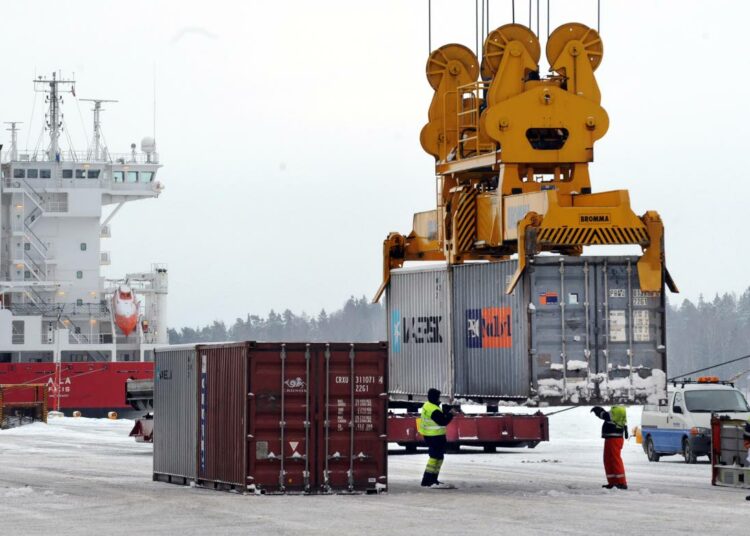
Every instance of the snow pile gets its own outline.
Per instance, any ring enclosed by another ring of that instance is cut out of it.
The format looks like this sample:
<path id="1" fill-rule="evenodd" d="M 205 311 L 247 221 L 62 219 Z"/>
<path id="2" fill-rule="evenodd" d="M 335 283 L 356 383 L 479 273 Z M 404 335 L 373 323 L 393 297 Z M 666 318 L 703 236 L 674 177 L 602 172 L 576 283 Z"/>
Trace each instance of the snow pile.
<path id="1" fill-rule="evenodd" d="M 587 361 L 577 360 L 567 360 L 567 370 L 572 371 L 585 370 L 589 368 L 589 364 Z"/>
<path id="2" fill-rule="evenodd" d="M 666 397 L 666 376 L 663 370 L 657 369 L 652 369 L 647 377 L 641 377 L 638 371 L 634 370 L 623 377 L 611 378 L 606 373 L 590 374 L 582 377 L 548 378 L 539 379 L 537 383 L 537 390 L 538 400 L 549 398 L 558 398 L 575 404 L 590 400 L 598 392 L 604 401 L 630 400 L 648 404 L 658 404 L 659 400 Z M 585 370 L 589 367 L 586 361 L 568 361 L 567 369 L 571 371 Z M 551 368 L 556 366 L 555 370 L 561 370 L 563 365 L 553 364 Z M 618 367 L 618 370 L 629 371 L 628 367 Z"/>

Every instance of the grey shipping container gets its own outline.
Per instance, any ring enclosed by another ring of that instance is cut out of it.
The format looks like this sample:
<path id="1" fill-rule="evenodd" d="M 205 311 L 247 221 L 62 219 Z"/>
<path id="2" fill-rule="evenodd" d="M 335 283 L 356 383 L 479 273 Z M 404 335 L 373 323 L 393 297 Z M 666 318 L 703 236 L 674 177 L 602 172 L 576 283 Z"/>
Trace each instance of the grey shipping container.
<path id="1" fill-rule="evenodd" d="M 154 405 L 160 409 L 154 415 L 154 432 L 153 467 L 154 480 L 178 481 L 184 483 L 195 480 L 197 475 L 197 399 L 198 379 L 196 357 L 195 347 L 189 348 L 155 350 L 154 393 Z"/>
<path id="2" fill-rule="evenodd" d="M 517 261 L 393 270 L 387 297 L 391 398 L 397 400 L 422 400 L 430 387 L 440 388 L 446 400 L 464 399 L 489 403 L 499 399 L 547 403 L 583 404 L 600 403 L 654 403 L 666 397 L 665 294 L 640 292 L 636 257 L 537 256 L 533 260 L 511 296 L 503 291 L 516 269 Z"/>

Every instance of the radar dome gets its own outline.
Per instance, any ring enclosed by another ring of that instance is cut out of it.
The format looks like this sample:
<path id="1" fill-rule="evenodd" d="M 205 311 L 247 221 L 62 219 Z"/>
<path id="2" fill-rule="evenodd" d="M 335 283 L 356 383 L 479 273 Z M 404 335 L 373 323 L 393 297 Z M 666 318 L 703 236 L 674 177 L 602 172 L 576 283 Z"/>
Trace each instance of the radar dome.
<path id="1" fill-rule="evenodd" d="M 141 139 L 141 150 L 145 153 L 154 153 L 156 148 L 156 143 L 154 138 L 148 136 Z"/>

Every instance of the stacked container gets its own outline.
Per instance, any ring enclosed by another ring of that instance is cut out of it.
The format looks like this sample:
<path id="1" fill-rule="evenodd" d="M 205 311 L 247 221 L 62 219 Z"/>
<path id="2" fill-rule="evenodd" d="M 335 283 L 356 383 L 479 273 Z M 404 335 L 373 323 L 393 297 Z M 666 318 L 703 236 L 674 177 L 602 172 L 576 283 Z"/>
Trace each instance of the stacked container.
<path id="1" fill-rule="evenodd" d="M 535 256 L 511 296 L 504 292 L 517 267 L 517 261 L 441 266 L 417 270 L 407 269 L 393 270 L 387 296 L 390 351 L 390 394 L 394 400 L 420 400 L 431 386 L 439 388 L 446 399 L 466 399 L 486 402 L 496 399 L 573 404 L 618 402 L 627 403 L 654 403 L 666 397 L 665 301 L 663 293 L 640 292 L 636 257 L 589 257 Z"/>
<path id="2" fill-rule="evenodd" d="M 264 493 L 309 493 L 376 492 L 384 490 L 387 484 L 387 347 L 385 343 L 362 344 L 248 343 L 221 345 L 200 345 L 193 351 L 199 378 L 180 377 L 195 387 L 185 386 L 184 392 L 194 388 L 192 399 L 183 402 L 196 408 L 194 442 L 184 441 L 185 430 L 161 426 L 173 439 L 155 438 L 155 476 L 164 474 L 165 457 L 192 455 L 194 476 L 187 478 L 207 487 Z M 176 393 L 169 402 L 155 395 L 155 414 L 157 422 L 176 412 L 162 409 L 178 403 Z M 156 367 L 159 371 L 164 353 L 156 352 Z M 174 449 L 183 451 L 173 455 Z"/>

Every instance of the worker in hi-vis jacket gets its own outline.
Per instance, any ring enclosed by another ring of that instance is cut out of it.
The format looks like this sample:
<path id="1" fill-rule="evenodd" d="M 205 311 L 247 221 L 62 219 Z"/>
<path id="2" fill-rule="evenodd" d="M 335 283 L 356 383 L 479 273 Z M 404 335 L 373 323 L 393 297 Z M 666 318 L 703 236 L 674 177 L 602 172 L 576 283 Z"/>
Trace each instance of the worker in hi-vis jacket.
<path id="1" fill-rule="evenodd" d="M 591 410 L 596 416 L 604 421 L 601 435 L 605 439 L 604 450 L 604 464 L 607 482 L 603 487 L 609 489 L 615 488 L 622 489 L 628 489 L 624 465 L 621 456 L 624 440 L 628 438 L 626 409 L 622 406 L 612 406 L 609 413 L 601 407 L 597 406 Z"/>
<path id="2" fill-rule="evenodd" d="M 455 487 L 438 481 L 439 473 L 443 463 L 447 443 L 446 436 L 446 428 L 456 413 L 454 409 L 447 410 L 439 407 L 441 392 L 434 388 L 428 390 L 428 401 L 422 406 L 420 417 L 418 421 L 418 431 L 423 437 L 428 448 L 429 457 L 421 483 L 422 486 L 439 489 L 449 489 Z"/>
<path id="3" fill-rule="evenodd" d="M 747 459 L 747 464 L 750 464 L 750 417 L 746 423 L 745 422 L 743 434 L 744 444 L 743 442 L 744 448 L 748 450 Z M 750 501 L 750 495 L 746 496 L 746 500 Z"/>

